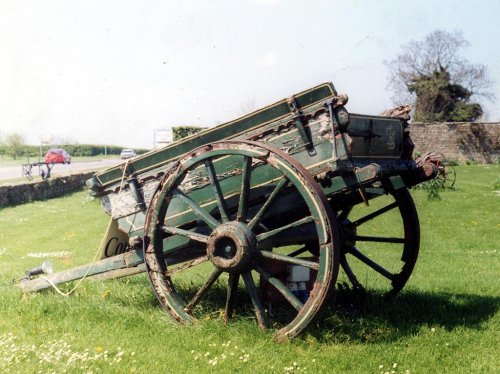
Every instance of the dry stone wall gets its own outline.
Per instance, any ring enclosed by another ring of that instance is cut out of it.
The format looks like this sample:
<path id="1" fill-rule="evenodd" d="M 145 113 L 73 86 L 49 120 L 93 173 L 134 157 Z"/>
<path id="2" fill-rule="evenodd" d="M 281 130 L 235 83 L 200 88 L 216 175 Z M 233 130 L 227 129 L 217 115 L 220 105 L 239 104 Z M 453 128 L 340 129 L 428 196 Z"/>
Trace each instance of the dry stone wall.
<path id="1" fill-rule="evenodd" d="M 449 160 L 454 160 L 461 161 L 472 160 L 482 163 L 492 163 L 500 161 L 500 123 L 411 123 L 409 127 L 410 135 L 415 145 L 415 151 L 423 154 L 430 151 L 434 151 L 442 153 Z"/>
<path id="2" fill-rule="evenodd" d="M 59 197 L 72 192 L 80 191 L 85 184 L 86 180 L 90 178 L 95 172 L 88 172 L 81 174 L 77 174 L 61 177 L 56 177 L 43 181 L 10 186 L 0 186 L 0 209 L 7 206 L 11 206 L 33 201 L 42 200 Z"/>

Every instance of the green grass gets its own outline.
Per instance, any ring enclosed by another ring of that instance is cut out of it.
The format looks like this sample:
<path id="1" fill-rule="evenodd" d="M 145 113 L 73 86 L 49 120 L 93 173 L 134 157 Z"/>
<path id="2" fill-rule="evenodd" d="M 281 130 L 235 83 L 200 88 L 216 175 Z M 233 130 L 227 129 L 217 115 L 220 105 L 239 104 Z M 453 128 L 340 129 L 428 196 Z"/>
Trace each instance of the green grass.
<path id="1" fill-rule="evenodd" d="M 26 269 L 40 264 L 43 259 L 30 256 L 48 254 L 57 271 L 90 262 L 106 228 L 107 218 L 97 201 L 87 201 L 85 193 L 77 193 L 67 197 L 0 210 L 0 339 L 0 372 L 23 373 L 75 372 L 148 373 L 225 372 L 281 373 L 286 372 L 331 373 L 406 373 L 495 373 L 500 371 L 500 218 L 499 209 L 500 193 L 493 188 L 500 175 L 500 165 L 484 166 L 457 166 L 456 190 L 441 192 L 441 201 L 428 201 L 424 190 L 412 191 L 421 221 L 421 248 L 419 260 L 407 286 L 393 304 L 382 302 L 377 290 L 362 296 L 349 291 L 339 291 L 336 305 L 331 307 L 324 320 L 310 327 L 304 335 L 290 342 L 274 343 L 272 334 L 259 331 L 252 317 L 243 315 L 227 326 L 215 315 L 194 325 L 181 327 L 172 324 L 157 302 L 144 274 L 119 280 L 100 282 L 84 282 L 71 297 L 63 297 L 51 290 L 24 296 L 11 282 L 13 278 L 19 278 Z"/>

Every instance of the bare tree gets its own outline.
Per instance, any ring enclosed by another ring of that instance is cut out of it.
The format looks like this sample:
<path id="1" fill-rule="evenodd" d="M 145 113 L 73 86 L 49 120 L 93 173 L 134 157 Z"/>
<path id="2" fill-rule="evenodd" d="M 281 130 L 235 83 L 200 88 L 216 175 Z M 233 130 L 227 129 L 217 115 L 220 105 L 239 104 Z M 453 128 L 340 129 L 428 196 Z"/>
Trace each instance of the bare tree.
<path id="1" fill-rule="evenodd" d="M 459 85 L 467 89 L 471 100 L 482 98 L 494 100 L 494 96 L 489 90 L 492 84 L 488 76 L 486 66 L 482 64 L 474 64 L 469 62 L 460 55 L 460 50 L 471 45 L 464 38 L 461 32 L 456 31 L 452 33 L 441 30 L 435 30 L 420 41 L 413 40 L 403 46 L 403 52 L 394 59 L 385 62 L 389 70 L 389 79 L 388 88 L 394 92 L 393 102 L 398 105 L 406 103 L 415 103 L 416 93 L 410 89 L 413 84 L 423 78 L 427 78 L 444 71 L 449 74 L 450 84 Z"/>

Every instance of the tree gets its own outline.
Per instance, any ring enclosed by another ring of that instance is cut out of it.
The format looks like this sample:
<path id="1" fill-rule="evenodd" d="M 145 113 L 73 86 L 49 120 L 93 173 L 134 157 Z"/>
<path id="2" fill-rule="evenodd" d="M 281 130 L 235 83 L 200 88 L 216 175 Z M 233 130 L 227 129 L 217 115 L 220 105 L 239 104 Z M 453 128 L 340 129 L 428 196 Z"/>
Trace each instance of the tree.
<path id="1" fill-rule="evenodd" d="M 416 120 L 425 122 L 442 121 L 474 121 L 481 117 L 483 113 L 481 106 L 476 103 L 468 103 L 471 95 L 471 92 L 459 84 L 455 84 L 451 83 L 450 75 L 443 67 L 439 70 L 429 75 L 424 75 L 413 80 L 408 86 L 408 90 L 416 95 L 415 116 Z"/>
<path id="2" fill-rule="evenodd" d="M 459 32 L 450 33 L 442 30 L 436 30 L 426 36 L 423 41 L 412 41 L 403 47 L 403 52 L 394 59 L 386 63 L 389 69 L 389 81 L 388 88 L 394 91 L 393 101 L 398 104 L 411 102 L 415 107 L 415 119 L 421 121 L 473 121 L 479 118 L 483 113 L 481 105 L 469 101 L 484 98 L 493 100 L 494 96 L 489 90 L 492 83 L 488 78 L 486 66 L 481 64 L 474 64 L 461 57 L 459 53 L 460 49 L 470 45 Z"/>
<path id="3" fill-rule="evenodd" d="M 18 156 L 22 155 L 25 145 L 24 139 L 23 136 L 17 133 L 12 133 L 14 134 L 10 134 L 5 137 L 5 144 L 7 148 L 7 154 L 11 155 L 16 160 Z"/>

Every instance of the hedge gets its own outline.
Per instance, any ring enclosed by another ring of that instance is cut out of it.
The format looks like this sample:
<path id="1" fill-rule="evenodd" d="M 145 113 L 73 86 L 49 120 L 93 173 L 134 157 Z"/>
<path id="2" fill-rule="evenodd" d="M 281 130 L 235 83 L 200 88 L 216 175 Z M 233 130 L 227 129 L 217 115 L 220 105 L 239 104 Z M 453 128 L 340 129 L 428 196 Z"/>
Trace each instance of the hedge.
<path id="1" fill-rule="evenodd" d="M 173 141 L 176 141 L 186 137 L 197 133 L 205 129 L 204 127 L 194 126 L 175 126 L 177 127 L 172 127 L 173 139 Z"/>

